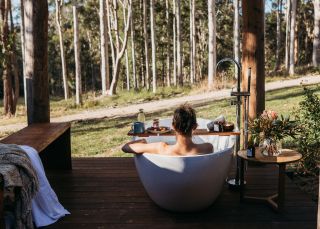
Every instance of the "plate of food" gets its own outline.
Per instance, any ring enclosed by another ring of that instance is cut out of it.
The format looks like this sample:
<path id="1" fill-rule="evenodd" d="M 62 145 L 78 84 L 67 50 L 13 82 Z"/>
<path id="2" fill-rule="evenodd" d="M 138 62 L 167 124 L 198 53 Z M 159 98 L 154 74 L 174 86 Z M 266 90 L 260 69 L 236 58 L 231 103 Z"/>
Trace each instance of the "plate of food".
<path id="1" fill-rule="evenodd" d="M 147 128 L 147 132 L 155 134 L 162 134 L 170 132 L 172 130 L 168 127 L 164 126 L 161 126 L 157 127 L 151 127 Z"/>

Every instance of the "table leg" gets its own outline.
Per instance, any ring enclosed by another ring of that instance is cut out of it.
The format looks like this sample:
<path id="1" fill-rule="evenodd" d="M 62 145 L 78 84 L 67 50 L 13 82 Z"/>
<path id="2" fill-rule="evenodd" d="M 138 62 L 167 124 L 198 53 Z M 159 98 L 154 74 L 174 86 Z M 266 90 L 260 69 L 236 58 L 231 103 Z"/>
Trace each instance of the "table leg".
<path id="1" fill-rule="evenodd" d="M 284 210 L 285 196 L 285 175 L 286 165 L 284 162 L 283 164 L 279 164 L 279 172 L 278 189 L 278 202 L 277 200 L 278 207 L 278 211 L 281 212 Z"/>

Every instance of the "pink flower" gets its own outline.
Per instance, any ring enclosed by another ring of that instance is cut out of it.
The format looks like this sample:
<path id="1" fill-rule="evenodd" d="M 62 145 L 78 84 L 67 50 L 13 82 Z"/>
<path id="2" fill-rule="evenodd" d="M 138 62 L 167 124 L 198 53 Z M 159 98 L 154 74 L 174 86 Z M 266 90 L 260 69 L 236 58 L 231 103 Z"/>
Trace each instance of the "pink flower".
<path id="1" fill-rule="evenodd" d="M 278 114 L 274 111 L 271 111 L 271 116 L 273 120 L 277 119 L 278 118 Z"/>

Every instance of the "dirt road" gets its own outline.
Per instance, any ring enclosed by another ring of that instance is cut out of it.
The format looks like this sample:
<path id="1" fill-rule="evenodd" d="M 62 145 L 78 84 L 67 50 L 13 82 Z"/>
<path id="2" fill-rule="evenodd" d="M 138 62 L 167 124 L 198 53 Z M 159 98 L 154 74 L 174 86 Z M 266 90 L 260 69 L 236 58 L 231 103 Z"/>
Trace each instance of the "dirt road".
<path id="1" fill-rule="evenodd" d="M 140 108 L 143 108 L 146 113 L 151 113 L 153 112 L 166 110 L 174 108 L 181 104 L 188 102 L 189 104 L 196 105 L 204 105 L 210 102 L 230 97 L 230 89 L 223 89 L 223 90 L 201 93 L 202 94 L 191 95 L 180 97 L 149 102 L 145 103 L 135 104 L 124 107 L 114 108 L 103 108 L 95 110 L 90 110 L 79 112 L 79 113 L 55 118 L 51 118 L 51 122 L 64 122 L 80 120 L 85 120 L 106 118 L 121 117 L 131 116 L 136 114 Z M 302 83 L 307 85 L 308 84 L 313 84 L 320 83 L 320 76 L 306 76 L 297 79 L 277 81 L 266 84 L 266 91 L 268 91 L 296 86 L 298 86 Z M 22 128 L 27 125 L 24 123 L 19 123 L 17 124 L 13 124 L 2 126 L 0 128 L 0 132 L 15 131 Z"/>

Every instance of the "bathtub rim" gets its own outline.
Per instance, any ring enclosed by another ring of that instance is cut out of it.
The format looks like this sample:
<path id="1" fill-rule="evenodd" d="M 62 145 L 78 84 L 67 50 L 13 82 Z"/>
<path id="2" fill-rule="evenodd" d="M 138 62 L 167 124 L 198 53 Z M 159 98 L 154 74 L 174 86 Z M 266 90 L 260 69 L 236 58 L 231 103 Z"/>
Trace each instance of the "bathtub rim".
<path id="1" fill-rule="evenodd" d="M 234 146 L 234 143 L 233 146 L 225 148 L 225 149 L 206 154 L 192 155 L 173 155 L 159 154 L 149 153 L 135 154 L 135 156 L 141 156 L 145 155 L 146 156 L 150 155 L 151 156 L 162 157 L 179 158 L 187 158 L 200 157 L 211 156 L 216 154 L 220 154 L 231 149 L 233 150 Z"/>

